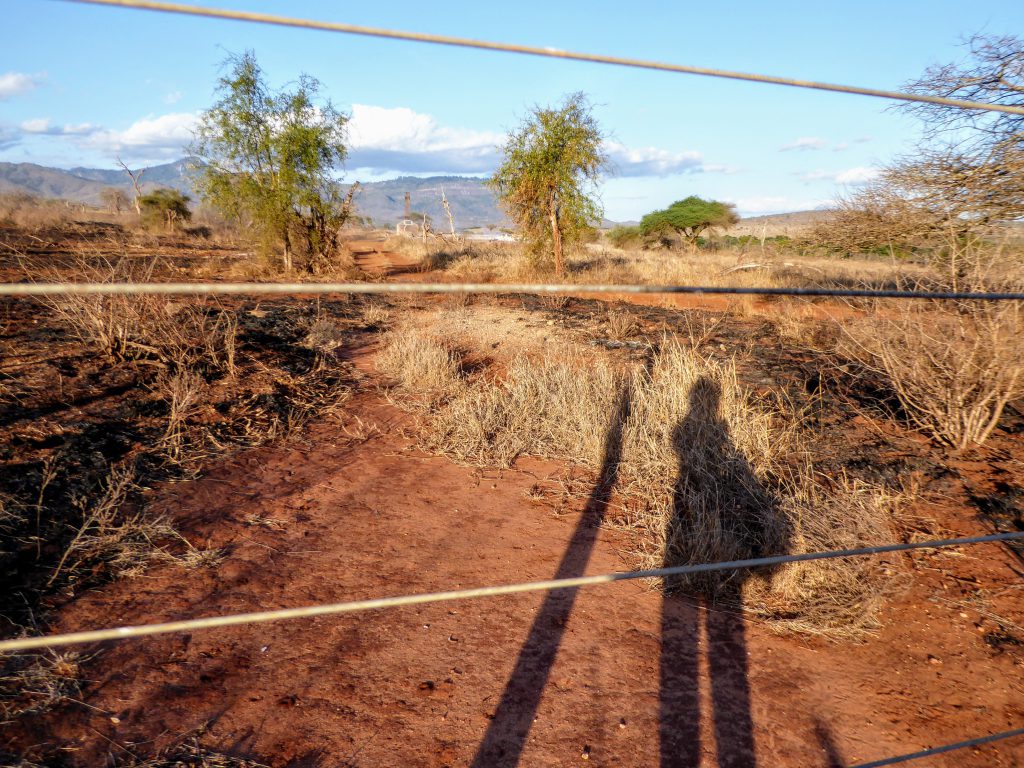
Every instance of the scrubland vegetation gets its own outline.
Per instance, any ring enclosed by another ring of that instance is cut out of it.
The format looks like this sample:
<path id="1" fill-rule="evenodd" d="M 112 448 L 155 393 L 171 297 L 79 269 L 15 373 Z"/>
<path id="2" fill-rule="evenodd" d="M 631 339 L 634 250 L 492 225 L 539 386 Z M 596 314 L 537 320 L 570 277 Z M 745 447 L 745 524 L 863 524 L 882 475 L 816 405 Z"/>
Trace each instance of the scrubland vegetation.
<path id="1" fill-rule="evenodd" d="M 10 588 L 0 602 L 8 635 L 39 631 L 49 613 L 82 591 L 116 578 L 138 578 L 157 564 L 184 569 L 217 568 L 231 553 L 190 541 L 165 507 L 149 504 L 150 490 L 162 483 L 189 481 L 230 452 L 303 437 L 303 427 L 346 411 L 355 394 L 379 394 L 413 414 L 418 448 L 481 468 L 510 468 L 527 456 L 556 461 L 568 469 L 560 491 L 537 487 L 575 503 L 609 476 L 607 526 L 623 536 L 627 567 L 649 568 L 869 546 L 937 532 L 911 509 L 918 501 L 918 478 L 876 476 L 844 457 L 818 452 L 857 417 L 884 436 L 919 434 L 930 461 L 980 454 L 1010 413 L 1024 409 L 1024 321 L 1019 303 L 721 298 L 645 297 L 660 321 L 577 296 L 312 301 L 124 296 L 61 296 L 39 302 L 3 301 L 0 406 L 6 436 L 0 442 L 0 568 Z M 313 164 L 287 190 L 263 185 L 254 168 L 284 162 L 303 132 L 238 143 L 229 131 L 240 105 L 265 86 L 253 57 L 237 57 L 197 138 L 205 156 L 232 159 L 231 172 L 209 171 L 203 180 L 204 213 L 193 217 L 188 198 L 168 192 L 137 197 L 138 210 L 89 211 L 22 197 L 0 197 L 2 268 L 8 280 L 157 281 L 175 279 L 388 279 L 359 271 L 345 241 L 376 237 L 388 254 L 402 253 L 433 281 L 464 282 L 876 288 L 971 291 L 1024 291 L 1019 199 L 993 212 L 992 188 L 1012 199 L 1003 171 L 1019 169 L 1019 123 L 964 155 L 945 148 L 916 165 L 901 162 L 845 204 L 825 225 L 803 236 L 729 236 L 736 213 L 726 204 L 691 196 L 647 216 L 637 229 L 592 230 L 601 210 L 588 195 L 605 165 L 598 128 L 581 93 L 552 109 L 536 109 L 509 141 L 494 185 L 523 235 L 520 243 L 469 243 L 456 237 L 415 240 L 346 228 L 354 202 L 328 183 L 327 171 L 344 157 L 345 116 L 316 103 L 317 83 L 303 78 L 296 91 L 270 94 L 264 122 L 318 120 Z M 775 629 L 845 640 L 863 639 L 882 626 L 886 599 L 909 581 L 899 561 L 877 557 L 787 564 L 778 569 L 670 580 L 664 587 L 765 621 Z M 0 719 L 11 722 L 77 700 L 85 657 L 71 653 L 9 655 L 0 674 Z M 184 745 L 178 755 L 136 765 L 243 765 Z M 953 209 L 936 203 L 954 179 L 975 184 Z M 372 348 L 372 373 L 354 368 L 349 354 Z M 551 137 L 574 147 L 551 164 Z M 786 373 L 780 380 L 763 378 L 769 357 Z"/>

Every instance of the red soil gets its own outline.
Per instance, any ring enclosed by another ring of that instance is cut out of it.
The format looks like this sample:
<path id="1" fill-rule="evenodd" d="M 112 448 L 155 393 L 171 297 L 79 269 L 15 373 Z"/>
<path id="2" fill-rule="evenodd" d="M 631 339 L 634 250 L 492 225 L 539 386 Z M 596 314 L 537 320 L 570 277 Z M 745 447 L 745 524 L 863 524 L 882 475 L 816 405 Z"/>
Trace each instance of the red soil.
<path id="1" fill-rule="evenodd" d="M 506 597 L 152 638 L 112 645 L 94 665 L 89 707 L 54 725 L 87 765 L 116 743 L 161 742 L 210 722 L 204 742 L 230 752 L 258 756 L 275 766 L 340 765 L 464 765 L 549 765 L 644 766 L 658 764 L 660 729 L 663 765 L 754 765 L 758 765 L 837 767 L 1017 727 L 1024 716 L 1019 654 L 994 652 L 981 637 L 994 624 L 952 603 L 976 588 L 1020 584 L 1005 549 L 989 544 L 955 557 L 943 553 L 893 557 L 914 570 L 914 589 L 886 609 L 882 634 L 859 646 L 775 635 L 766 626 L 670 597 L 635 582 L 571 592 Z M 257 449 L 222 464 L 196 483 L 164 488 L 154 502 L 171 511 L 196 545 L 228 548 L 228 558 L 217 568 L 186 573 L 170 567 L 84 595 L 64 611 L 56 630 L 156 621 L 623 569 L 622 537 L 593 525 L 594 512 L 556 515 L 526 499 L 530 487 L 559 467 L 534 461 L 511 472 L 482 472 L 416 453 L 401 432 L 405 416 L 373 396 L 353 402 L 352 412 L 381 433 L 359 444 L 336 426 L 322 425 L 309 435 L 307 446 Z M 934 766 L 1013 766 L 1024 762 L 1024 740 L 932 758 Z M 245 523 L 251 514 L 281 522 L 279 531 Z M 979 526 L 962 519 L 955 533 L 976 533 Z"/>
<path id="2" fill-rule="evenodd" d="M 604 766 L 845 766 L 1018 727 L 1024 722 L 1021 649 L 984 641 L 997 624 L 957 602 L 977 592 L 1020 589 L 1020 565 L 1003 546 L 987 545 L 951 552 L 892 556 L 892 565 L 912 573 L 912 587 L 885 607 L 881 633 L 861 644 L 836 644 L 813 638 L 776 635 L 766 626 L 631 582 L 570 592 L 513 596 L 150 638 L 109 645 L 88 669 L 87 704 L 47 724 L 78 765 L 95 765 L 118 744 L 149 751 L 207 723 L 206 745 L 280 766 L 558 766 L 586 764 Z M 194 545 L 225 548 L 227 556 L 218 567 L 188 572 L 171 566 L 82 595 L 62 611 L 53 632 L 621 570 L 625 536 L 597 525 L 600 501 L 555 510 L 527 498 L 531 487 L 564 469 L 555 463 L 525 462 L 514 471 L 480 471 L 416 452 L 406 432 L 408 417 L 374 394 L 361 394 L 347 406 L 347 427 L 324 423 L 310 430 L 303 444 L 254 449 L 219 463 L 197 482 L 161 487 L 151 502 L 167 510 Z M 928 759 L 919 766 L 1024 766 L 1024 738 Z M 975 515 L 954 502 L 927 511 L 954 535 L 983 533 Z M 352 438 L 367 425 L 375 428 L 369 440 Z"/>

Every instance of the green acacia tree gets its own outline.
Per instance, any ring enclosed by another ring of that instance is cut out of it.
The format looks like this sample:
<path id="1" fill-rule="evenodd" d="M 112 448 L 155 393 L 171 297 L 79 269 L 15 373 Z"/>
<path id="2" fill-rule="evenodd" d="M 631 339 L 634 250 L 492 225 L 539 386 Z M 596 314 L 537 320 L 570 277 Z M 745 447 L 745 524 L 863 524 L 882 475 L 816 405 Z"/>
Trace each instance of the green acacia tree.
<path id="1" fill-rule="evenodd" d="M 189 221 L 192 215 L 188 205 L 190 198 L 179 191 L 174 189 L 161 188 L 152 191 L 140 197 L 139 202 L 143 222 L 150 227 L 162 222 L 169 232 L 177 225 Z"/>
<path id="2" fill-rule="evenodd" d="M 336 246 L 334 234 L 348 215 L 351 199 L 342 199 L 332 172 L 341 167 L 347 155 L 347 115 L 336 110 L 328 100 L 319 100 L 320 82 L 302 74 L 293 90 L 270 90 L 252 51 L 229 57 L 224 64 L 231 70 L 219 80 L 216 103 L 201 116 L 191 151 L 200 168 L 199 188 L 204 200 L 227 216 L 252 224 L 267 248 L 280 248 L 283 269 L 291 271 L 296 246 L 301 246 L 308 256 L 307 268 L 315 272 Z"/>
<path id="3" fill-rule="evenodd" d="M 503 148 L 504 160 L 490 181 L 507 213 L 518 227 L 535 258 L 545 261 L 549 254 L 553 257 L 556 274 L 564 275 L 564 247 L 579 240 L 588 227 L 600 222 L 603 212 L 594 188 L 607 166 L 607 157 L 603 148 L 603 136 L 584 93 L 579 92 L 569 96 L 556 108 L 534 108 L 519 129 L 510 133 Z"/>
<path id="4" fill-rule="evenodd" d="M 642 217 L 639 228 L 641 235 L 648 241 L 659 241 L 663 243 L 671 243 L 673 238 L 682 237 L 691 247 L 695 247 L 699 236 L 709 228 L 729 226 L 738 222 L 739 218 L 732 204 L 711 200 L 705 200 L 696 196 L 689 196 L 683 200 L 677 201 L 665 209 L 652 212 Z"/>

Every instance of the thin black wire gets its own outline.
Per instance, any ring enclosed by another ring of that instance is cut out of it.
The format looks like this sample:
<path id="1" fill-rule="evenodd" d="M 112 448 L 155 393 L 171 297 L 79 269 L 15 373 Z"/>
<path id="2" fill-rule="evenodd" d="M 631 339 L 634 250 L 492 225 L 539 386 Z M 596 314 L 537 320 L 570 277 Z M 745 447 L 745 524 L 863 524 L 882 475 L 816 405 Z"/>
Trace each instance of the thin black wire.
<path id="1" fill-rule="evenodd" d="M 881 768 L 952 751 L 985 744 L 1018 736 L 1024 735 L 1024 728 L 1013 730 L 928 749 L 913 753 L 883 759 L 867 763 L 858 764 L 850 768 Z"/>
<path id="2" fill-rule="evenodd" d="M 882 289 L 752 287 L 665 285 L 478 283 L 374 283 L 370 282 L 314 283 L 197 283 L 184 282 L 150 283 L 25 282 L 21 283 L 0 283 L 0 296 L 117 295 L 192 295 L 351 294 L 407 294 L 460 293 L 491 294 L 511 293 L 520 294 L 580 294 L 603 293 L 639 294 L 746 295 L 805 297 L 881 298 L 892 299 L 1002 301 L 1024 301 L 1024 292 L 1002 291 L 993 292 L 925 291 Z"/>

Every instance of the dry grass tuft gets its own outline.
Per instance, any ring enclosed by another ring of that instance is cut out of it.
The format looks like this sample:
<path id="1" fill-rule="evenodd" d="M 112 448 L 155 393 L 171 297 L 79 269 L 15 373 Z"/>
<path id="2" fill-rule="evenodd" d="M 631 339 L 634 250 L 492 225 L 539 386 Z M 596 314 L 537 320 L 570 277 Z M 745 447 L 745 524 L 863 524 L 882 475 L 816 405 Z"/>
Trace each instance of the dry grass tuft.
<path id="1" fill-rule="evenodd" d="M 460 357 L 439 339 L 428 333 L 415 329 L 410 329 L 390 334 L 386 347 L 376 360 L 377 370 L 393 379 L 400 387 L 408 392 L 434 399 L 450 394 L 462 384 Z"/>
<path id="2" fill-rule="evenodd" d="M 48 651 L 42 653 L 0 654 L 0 724 L 9 723 L 23 716 L 47 712 L 80 695 L 81 680 L 80 665 L 84 657 L 77 653 Z"/>
<path id="3" fill-rule="evenodd" d="M 459 461 L 503 467 L 510 466 L 518 457 L 528 455 L 559 458 L 595 466 L 599 463 L 617 398 L 619 378 L 609 365 L 594 364 L 594 360 L 581 354 L 571 355 L 549 353 L 537 358 L 521 355 L 514 359 L 503 376 L 495 381 L 482 379 L 468 386 L 460 380 L 449 384 L 445 406 L 436 412 L 425 440 L 428 447 L 454 457 Z M 580 375 L 581 370 L 589 370 L 588 376 Z"/>
<path id="4" fill-rule="evenodd" d="M 646 365 L 619 371 L 607 358 L 579 353 L 518 355 L 499 376 L 463 376 L 455 351 L 419 331 L 393 332 L 380 365 L 408 392 L 424 397 L 432 407 L 421 439 L 425 447 L 467 463 L 506 467 L 525 455 L 562 459 L 596 470 L 613 461 L 621 513 L 617 522 L 631 529 L 636 537 L 635 556 L 640 567 L 701 563 L 892 542 L 891 519 L 899 500 L 868 486 L 842 480 L 830 483 L 816 476 L 798 445 L 798 417 L 755 401 L 738 382 L 734 365 L 708 359 L 668 337 Z M 744 603 L 747 610 L 772 620 L 776 627 L 848 638 L 865 632 L 875 624 L 883 587 L 876 561 L 801 562 L 773 572 L 739 573 L 673 581 L 668 587 L 696 590 L 714 599 Z"/>

